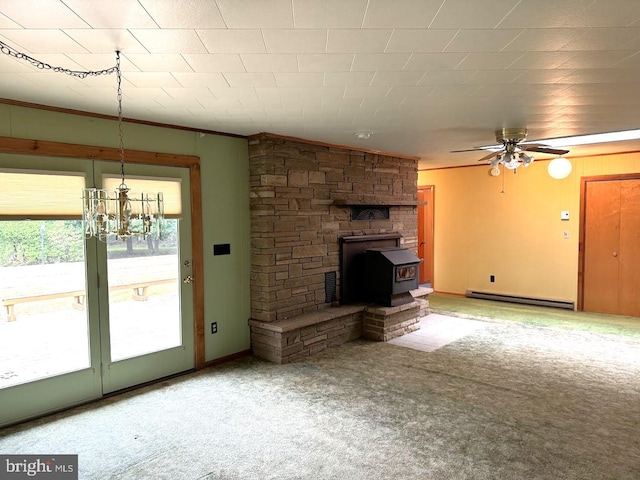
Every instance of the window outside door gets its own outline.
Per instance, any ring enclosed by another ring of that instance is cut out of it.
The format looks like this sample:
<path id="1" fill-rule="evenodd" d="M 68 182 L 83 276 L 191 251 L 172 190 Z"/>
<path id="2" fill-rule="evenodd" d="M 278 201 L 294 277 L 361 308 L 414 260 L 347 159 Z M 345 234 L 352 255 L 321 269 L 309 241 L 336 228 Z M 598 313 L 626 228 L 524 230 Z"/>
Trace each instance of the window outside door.
<path id="1" fill-rule="evenodd" d="M 0 321 L 0 426 L 99 397 L 107 393 L 194 368 L 193 307 L 191 285 L 182 281 L 190 275 L 190 237 L 189 178 L 187 169 L 136 165 L 126 170 L 162 187 L 168 181 L 177 185 L 180 214 L 169 214 L 162 237 L 101 242 L 95 239 L 84 240 L 79 215 L 63 211 L 61 206 L 52 205 L 71 188 L 73 200 L 80 206 L 81 189 L 117 167 L 110 163 L 56 158 L 46 162 L 29 156 L 1 155 L 0 174 L 5 174 L 0 195 L 0 298 L 3 302 Z M 32 211 L 14 212 L 15 194 L 7 185 L 17 186 L 21 205 L 32 205 Z M 129 188 L 136 188 L 133 177 Z M 41 170 L 44 162 L 49 170 Z"/>

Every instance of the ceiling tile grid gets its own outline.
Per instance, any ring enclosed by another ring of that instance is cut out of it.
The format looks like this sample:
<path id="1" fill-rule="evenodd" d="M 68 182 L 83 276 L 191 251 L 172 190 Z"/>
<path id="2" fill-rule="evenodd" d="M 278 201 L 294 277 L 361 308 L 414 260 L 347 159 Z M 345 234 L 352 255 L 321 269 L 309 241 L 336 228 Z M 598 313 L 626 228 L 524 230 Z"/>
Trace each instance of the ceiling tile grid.
<path id="1" fill-rule="evenodd" d="M 530 139 L 638 128 L 640 61 L 640 2 L 625 0 L 355 0 L 93 0 L 0 0 L 0 41 L 47 64 L 77 70 L 100 70 L 115 65 L 114 50 L 121 50 L 125 115 L 139 119 L 240 134 L 279 129 L 273 133 L 288 135 L 305 133 L 311 138 L 422 157 L 422 167 L 474 164 L 475 153 L 450 155 L 449 151 L 493 142 L 494 130 L 504 127 L 527 127 Z M 114 115 L 116 104 L 105 97 L 115 93 L 115 78 L 103 76 L 81 79 L 39 70 L 23 60 L 1 56 L 1 98 Z M 365 143 L 352 136 L 358 129 L 375 132 Z"/>

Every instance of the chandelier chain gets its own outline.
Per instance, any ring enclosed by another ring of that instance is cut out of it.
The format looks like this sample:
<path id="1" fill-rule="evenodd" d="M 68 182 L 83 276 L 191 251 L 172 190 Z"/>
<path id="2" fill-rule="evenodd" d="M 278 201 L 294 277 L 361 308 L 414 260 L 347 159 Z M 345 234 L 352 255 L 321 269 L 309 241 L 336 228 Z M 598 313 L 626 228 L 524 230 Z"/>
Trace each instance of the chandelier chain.
<path id="1" fill-rule="evenodd" d="M 124 159 L 125 155 L 124 150 L 124 131 L 123 122 L 122 99 L 122 94 L 121 81 L 122 83 L 120 64 L 120 51 L 116 51 L 116 64 L 115 68 L 117 79 L 117 90 L 118 112 L 119 147 L 119 153 L 121 165 L 121 173 L 122 185 L 124 186 L 125 182 Z"/>
<path id="2" fill-rule="evenodd" d="M 29 62 L 30 63 L 37 68 L 43 70 L 49 70 L 58 73 L 63 73 L 75 77 L 83 79 L 90 76 L 110 75 L 111 74 L 116 73 L 119 68 L 117 65 L 106 69 L 94 71 L 78 71 L 48 64 L 16 50 L 0 40 L 0 52 L 11 57 Z"/>

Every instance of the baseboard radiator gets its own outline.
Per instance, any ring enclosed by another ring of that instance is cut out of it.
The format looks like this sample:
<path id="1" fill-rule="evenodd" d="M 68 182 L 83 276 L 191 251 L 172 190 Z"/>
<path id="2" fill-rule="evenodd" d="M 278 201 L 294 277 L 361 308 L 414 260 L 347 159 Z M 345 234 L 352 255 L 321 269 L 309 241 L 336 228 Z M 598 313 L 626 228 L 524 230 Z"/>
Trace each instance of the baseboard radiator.
<path id="1" fill-rule="evenodd" d="M 541 306 L 573 310 L 575 309 L 574 302 L 558 300 L 546 299 L 509 295 L 468 290 L 466 293 L 466 297 L 515 303 Z"/>

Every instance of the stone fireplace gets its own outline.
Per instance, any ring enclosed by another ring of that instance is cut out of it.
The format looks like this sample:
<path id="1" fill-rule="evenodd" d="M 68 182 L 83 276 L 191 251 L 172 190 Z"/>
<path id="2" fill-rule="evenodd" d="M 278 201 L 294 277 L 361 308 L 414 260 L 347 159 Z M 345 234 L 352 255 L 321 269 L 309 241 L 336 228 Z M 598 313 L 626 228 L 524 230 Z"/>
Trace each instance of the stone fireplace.
<path id="1" fill-rule="evenodd" d="M 254 354 L 278 362 L 291 361 L 363 335 L 364 302 L 359 296 L 344 299 L 346 283 L 350 282 L 341 267 L 341 246 L 348 238 L 366 235 L 392 239 L 393 246 L 401 246 L 415 253 L 417 248 L 417 158 L 396 156 L 361 151 L 268 134 L 259 134 L 249 138 L 251 233 L 251 335 Z"/>

